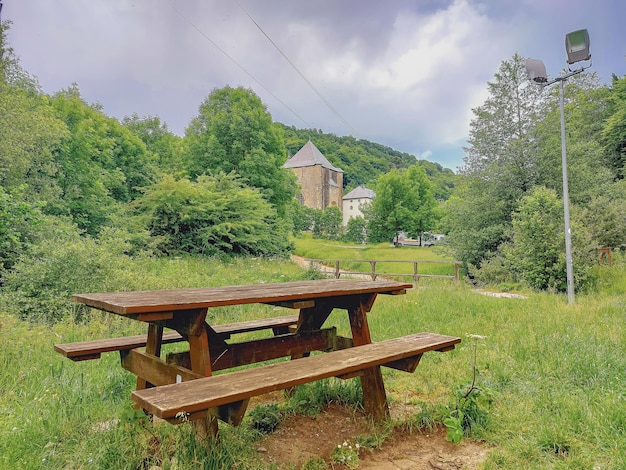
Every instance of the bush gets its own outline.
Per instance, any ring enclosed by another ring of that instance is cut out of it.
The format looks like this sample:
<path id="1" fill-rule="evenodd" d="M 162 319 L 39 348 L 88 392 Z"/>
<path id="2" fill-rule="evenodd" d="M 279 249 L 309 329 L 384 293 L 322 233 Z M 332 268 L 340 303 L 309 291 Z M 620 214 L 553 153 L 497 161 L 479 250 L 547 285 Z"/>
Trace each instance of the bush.
<path id="1" fill-rule="evenodd" d="M 65 223 L 56 218 L 48 220 L 47 240 L 33 246 L 30 254 L 22 256 L 8 275 L 3 290 L 3 299 L 6 309 L 18 314 L 21 318 L 33 321 L 41 321 L 52 324 L 61 321 L 72 312 L 76 320 L 82 320 L 87 307 L 73 303 L 70 298 L 71 294 L 123 289 L 125 274 L 131 260 L 124 252 L 128 245 L 125 241 L 114 234 L 107 232 L 99 239 L 81 236 L 76 227 Z"/>
<path id="2" fill-rule="evenodd" d="M 563 205 L 554 191 L 538 186 L 534 191 L 522 199 L 518 211 L 514 213 L 512 221 L 513 229 L 512 243 L 501 248 L 506 262 L 516 274 L 532 288 L 565 292 L 567 286 L 564 232 L 563 227 Z M 591 254 L 590 239 L 582 225 L 572 218 L 573 234 L 572 238 L 575 275 L 575 284 L 579 288 L 590 282 L 591 270 L 595 260 Z"/>
<path id="3" fill-rule="evenodd" d="M 41 215 L 38 208 L 23 200 L 23 188 L 18 188 L 7 193 L 0 186 L 0 284 L 6 272 L 11 269 L 18 260 L 20 255 L 28 251 L 36 230 L 40 222 Z"/>
<path id="4" fill-rule="evenodd" d="M 283 220 L 279 219 L 274 208 L 266 201 L 258 190 L 244 185 L 236 176 L 222 174 L 215 176 L 200 176 L 196 183 L 186 179 L 178 180 L 168 176 L 148 191 L 137 205 L 138 214 L 145 224 L 152 237 L 158 241 L 158 247 L 164 254 L 175 255 L 186 253 L 211 256 L 222 253 L 261 255 L 284 255 L 293 248 L 288 239 L 288 226 Z"/>

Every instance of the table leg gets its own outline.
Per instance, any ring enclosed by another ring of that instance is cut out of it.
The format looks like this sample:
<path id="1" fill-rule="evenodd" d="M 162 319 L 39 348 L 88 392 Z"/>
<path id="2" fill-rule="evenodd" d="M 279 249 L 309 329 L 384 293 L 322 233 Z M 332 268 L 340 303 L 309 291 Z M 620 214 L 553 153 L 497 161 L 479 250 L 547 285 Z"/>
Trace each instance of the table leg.
<path id="1" fill-rule="evenodd" d="M 191 369 L 192 371 L 207 377 L 212 375 L 212 371 L 208 340 L 208 333 L 204 323 L 204 316 L 201 324 L 197 323 L 196 331 L 190 331 L 188 338 L 190 353 Z M 208 438 L 217 440 L 218 434 L 218 419 L 209 415 L 205 418 L 194 422 L 198 436 L 202 438 Z M 203 314 L 206 315 L 206 309 Z"/>
<path id="2" fill-rule="evenodd" d="M 376 420 L 384 419 L 389 417 L 389 410 L 386 398 L 386 394 L 380 366 L 376 366 L 365 370 L 360 378 L 362 386 L 365 411 Z M 372 294 L 371 296 L 361 297 L 358 301 L 348 307 L 348 311 L 352 333 L 354 346 L 362 345 L 371 343 L 371 336 L 369 326 L 367 320 L 367 313 L 371 308 L 377 294 Z"/>
<path id="3" fill-rule="evenodd" d="M 148 331 L 146 347 L 146 353 L 155 356 L 160 356 L 161 351 L 163 331 L 163 327 L 155 324 L 150 323 L 148 327 Z M 136 388 L 138 390 L 144 389 L 148 387 L 152 387 L 152 384 L 148 383 L 144 378 L 137 377 Z"/>

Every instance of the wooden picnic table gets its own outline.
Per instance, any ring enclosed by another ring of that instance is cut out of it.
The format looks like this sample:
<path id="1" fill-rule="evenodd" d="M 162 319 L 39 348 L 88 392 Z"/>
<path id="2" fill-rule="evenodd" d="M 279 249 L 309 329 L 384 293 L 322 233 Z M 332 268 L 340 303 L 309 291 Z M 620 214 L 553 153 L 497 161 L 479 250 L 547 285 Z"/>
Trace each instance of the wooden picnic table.
<path id="1" fill-rule="evenodd" d="M 336 351 L 372 344 L 367 315 L 378 294 L 395 295 L 404 294 L 413 284 L 393 281 L 316 280 L 266 284 L 146 291 L 79 294 L 71 296 L 73 300 L 95 308 L 147 323 L 148 329 L 144 352 L 139 349 L 120 350 L 123 366 L 137 376 L 137 391 L 132 394 L 137 404 L 158 414 L 162 409 L 152 403 L 161 388 L 169 387 L 167 396 L 176 395 L 175 390 L 188 397 L 191 385 L 201 402 L 206 392 L 199 391 L 200 381 L 217 371 L 284 357 L 293 359 L 307 357 L 313 351 Z M 284 327 L 285 321 L 273 337 L 235 343 L 227 342 L 232 333 L 256 330 L 246 321 L 247 330 L 225 332 L 206 320 L 209 308 L 244 304 L 266 304 L 299 310 L 296 323 L 290 330 Z M 347 372 L 356 371 L 361 378 L 365 411 L 377 419 L 389 416 L 380 363 L 412 372 L 421 356 L 407 357 L 409 353 L 400 351 L 383 357 L 374 350 L 361 368 L 353 365 L 346 367 L 346 361 L 360 361 L 344 354 L 334 372 L 347 376 Z M 333 369 L 319 361 L 310 365 L 325 370 L 316 375 L 294 377 L 294 368 L 284 372 L 287 376 L 273 376 L 275 390 L 332 375 Z M 217 433 L 217 423 L 214 416 L 236 423 L 240 421 L 247 405 L 247 400 L 236 407 L 206 415 L 204 433 Z M 166 360 L 161 359 L 161 347 L 164 342 L 164 328 L 175 330 L 189 346 L 189 351 L 169 354 Z M 347 310 L 352 338 L 337 336 L 335 328 L 322 328 L 333 309 Z M 446 340 L 423 350 L 450 350 L 461 339 L 443 336 Z M 219 378 L 228 385 L 229 377 L 240 377 L 242 370 Z M 252 384 L 256 391 L 250 391 L 248 397 L 267 390 Z M 268 375 L 262 375 L 251 379 L 257 382 Z"/>

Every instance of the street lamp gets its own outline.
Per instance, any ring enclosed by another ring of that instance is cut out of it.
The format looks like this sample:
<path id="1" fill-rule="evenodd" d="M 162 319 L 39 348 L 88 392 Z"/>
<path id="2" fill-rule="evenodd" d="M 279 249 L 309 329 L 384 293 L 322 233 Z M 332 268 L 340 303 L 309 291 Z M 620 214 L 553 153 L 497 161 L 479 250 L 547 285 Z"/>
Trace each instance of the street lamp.
<path id="1" fill-rule="evenodd" d="M 526 69 L 528 78 L 544 88 L 558 82 L 560 86 L 560 112 L 562 163 L 563 193 L 565 234 L 567 289 L 568 301 L 571 305 L 574 301 L 573 268 L 568 187 L 566 143 L 564 108 L 564 83 L 570 77 L 580 73 L 591 66 L 590 44 L 588 32 L 585 28 L 567 34 L 565 38 L 567 61 L 569 65 L 583 61 L 589 61 L 588 65 L 583 65 L 579 68 L 559 76 L 549 81 L 547 75 L 545 66 L 542 61 L 535 59 L 526 59 Z"/>

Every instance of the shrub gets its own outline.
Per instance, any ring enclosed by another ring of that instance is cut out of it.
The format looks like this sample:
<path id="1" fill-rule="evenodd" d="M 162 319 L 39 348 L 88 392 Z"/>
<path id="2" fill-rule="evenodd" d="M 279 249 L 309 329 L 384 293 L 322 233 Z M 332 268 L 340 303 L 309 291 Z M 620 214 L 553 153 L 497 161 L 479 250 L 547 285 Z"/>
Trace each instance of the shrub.
<path id="1" fill-rule="evenodd" d="M 539 187 L 521 200 L 518 212 L 514 213 L 512 221 L 513 229 L 512 245 L 503 247 L 505 260 L 511 267 L 513 271 L 531 287 L 537 289 L 551 289 L 562 292 L 566 290 L 566 261 L 564 253 L 563 206 L 554 191 L 543 187 Z M 594 261 L 590 254 L 589 240 L 583 227 L 576 223 L 575 219 L 571 221 L 574 227 L 572 241 L 575 260 L 575 283 L 580 287 L 589 281 L 590 269 Z"/>
<path id="2" fill-rule="evenodd" d="M 38 208 L 23 200 L 23 189 L 19 188 L 6 193 L 0 186 L 0 282 L 7 271 L 10 270 L 19 258 L 20 254 L 27 252 L 34 236 L 35 230 L 38 226 L 40 221 L 41 215 Z"/>
<path id="3" fill-rule="evenodd" d="M 76 227 L 62 222 L 57 218 L 48 220 L 48 239 L 32 247 L 31 253 L 20 258 L 6 278 L 6 283 L 3 287 L 3 299 L 7 309 L 16 313 L 23 319 L 53 323 L 60 321 L 72 312 L 77 320 L 82 319 L 87 307 L 72 303 L 70 296 L 75 293 L 124 289 L 124 272 L 129 265 L 130 259 L 124 252 L 128 245 L 120 238 L 107 232 L 99 239 L 81 236 Z"/>
<path id="4" fill-rule="evenodd" d="M 291 249 L 287 226 L 277 215 L 273 207 L 266 201 L 258 190 L 244 185 L 235 175 L 220 174 L 216 176 L 200 176 L 196 183 L 186 179 L 176 180 L 171 177 L 167 177 L 150 189 L 137 205 L 138 213 L 144 221 L 151 236 L 158 240 L 158 247 L 164 254 L 173 255 L 185 253 L 210 256 L 222 253 L 265 255 L 285 254 Z"/>

